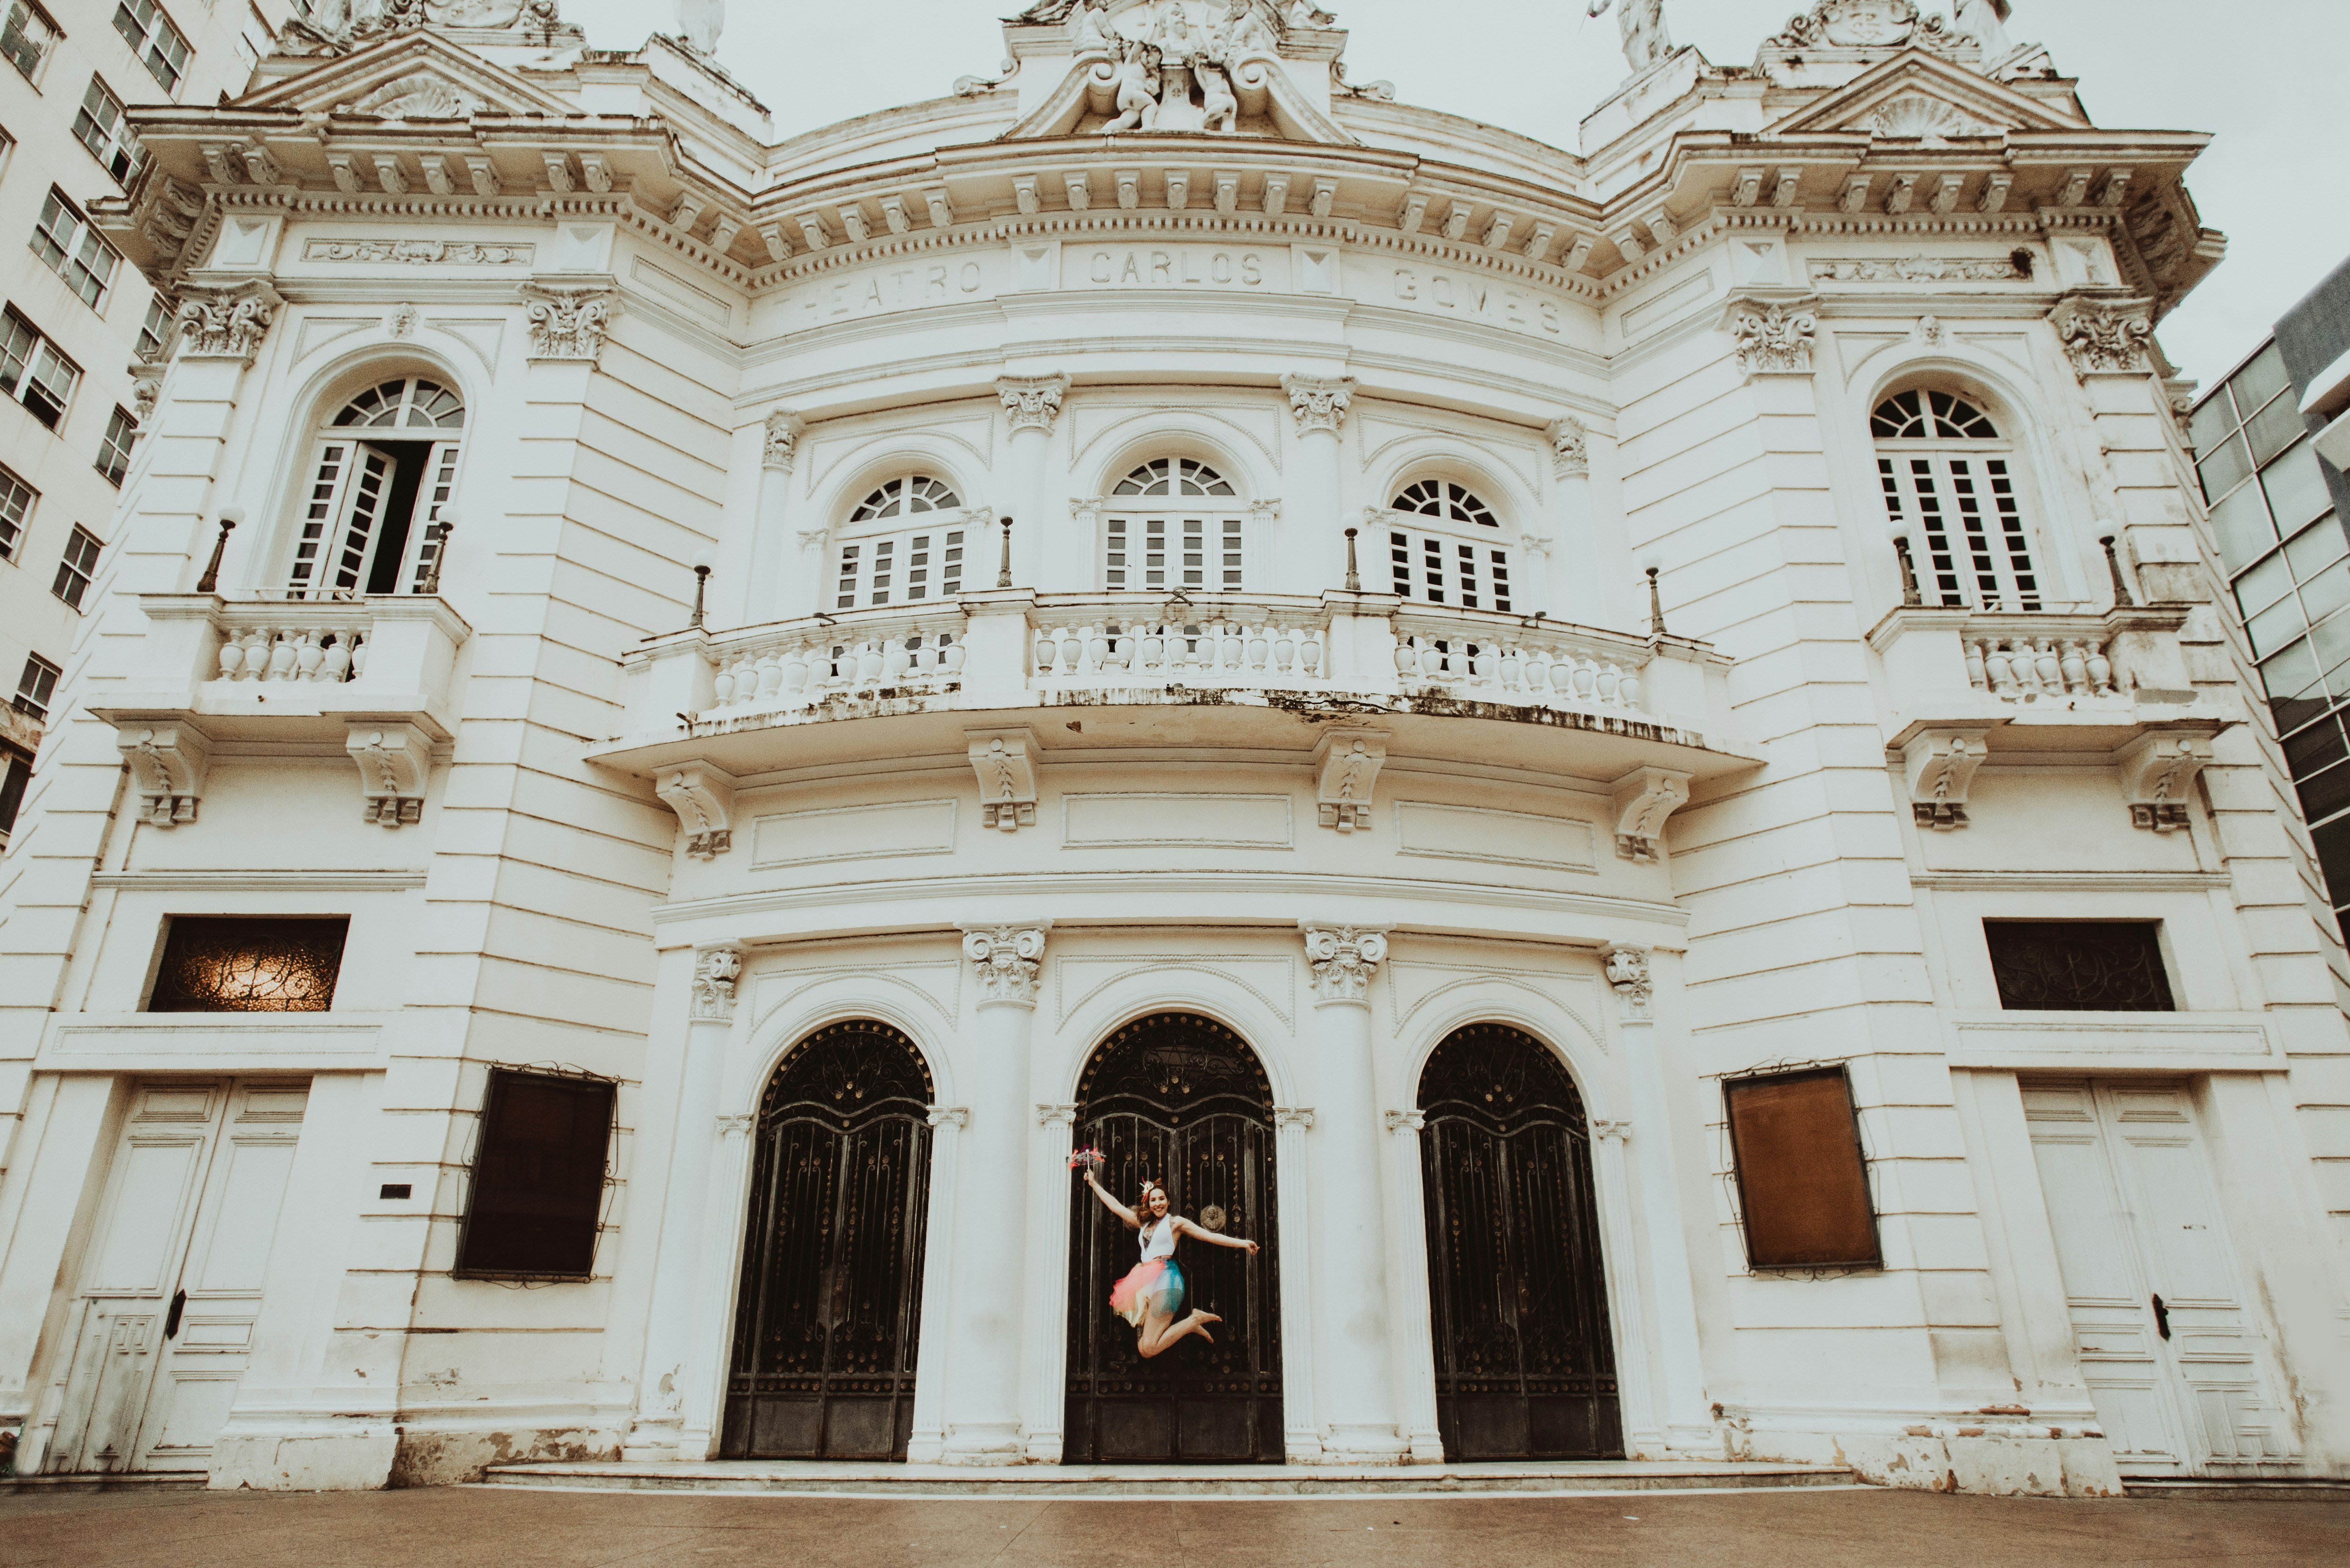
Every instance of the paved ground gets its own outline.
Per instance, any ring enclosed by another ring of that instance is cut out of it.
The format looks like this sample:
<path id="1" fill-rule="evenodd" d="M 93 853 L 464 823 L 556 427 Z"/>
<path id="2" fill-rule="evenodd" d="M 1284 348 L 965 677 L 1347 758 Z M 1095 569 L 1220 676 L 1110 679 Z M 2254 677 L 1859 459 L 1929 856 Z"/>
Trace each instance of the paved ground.
<path id="1" fill-rule="evenodd" d="M 714 1496 L 664 1497 L 445 1489 L 322 1496 L 174 1492 L 0 1496 L 0 1563 L 14 1568 L 104 1563 L 109 1568 L 294 1568 L 557 1564 L 567 1567 L 762 1564 L 762 1568 L 901 1568 L 1001 1564 L 1015 1568 L 1515 1568 L 1522 1564 L 1768 1564 L 1774 1568 L 1977 1568 L 2011 1564 L 2350 1564 L 2350 1502 L 1991 1500 L 1874 1490 L 1522 1500 L 1189 1501 L 878 1501 Z"/>

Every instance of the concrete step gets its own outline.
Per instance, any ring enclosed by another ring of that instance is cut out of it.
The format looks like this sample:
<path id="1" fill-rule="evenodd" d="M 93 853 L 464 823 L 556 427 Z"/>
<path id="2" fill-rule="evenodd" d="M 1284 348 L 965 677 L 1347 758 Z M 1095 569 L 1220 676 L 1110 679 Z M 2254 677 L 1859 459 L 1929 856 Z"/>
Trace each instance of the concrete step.
<path id="1" fill-rule="evenodd" d="M 2207 1478 L 2124 1478 L 2124 1493 L 2132 1498 L 2179 1498 L 2223 1501 L 2330 1500 L 2350 1504 L 2350 1480 L 2329 1478 L 2261 1477 L 2240 1478 L 2214 1477 Z"/>
<path id="2" fill-rule="evenodd" d="M 805 1461 L 740 1460 L 647 1463 L 536 1463 L 492 1467 L 482 1485 L 546 1490 L 921 1498 L 1254 1498 L 1377 1496 L 1425 1497 L 1490 1494 L 1534 1496 L 1856 1486 L 1845 1467 L 1706 1461 L 1504 1462 L 1392 1467 L 1030 1465 L 997 1468 Z"/>
<path id="3" fill-rule="evenodd" d="M 207 1473 L 196 1472 L 68 1473 L 0 1477 L 0 1495 L 26 1493 L 88 1492 L 121 1490 L 200 1490 L 207 1486 Z"/>

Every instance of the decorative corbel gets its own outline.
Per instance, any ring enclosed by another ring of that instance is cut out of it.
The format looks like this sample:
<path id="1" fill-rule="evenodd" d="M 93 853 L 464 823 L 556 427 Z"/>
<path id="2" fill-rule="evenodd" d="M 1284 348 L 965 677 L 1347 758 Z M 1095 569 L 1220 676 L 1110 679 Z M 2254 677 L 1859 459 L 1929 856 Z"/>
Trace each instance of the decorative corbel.
<path id="1" fill-rule="evenodd" d="M 1617 816 L 1617 851 L 1621 858 L 1654 863 L 1662 858 L 1661 838 L 1668 817 L 1689 799 L 1690 774 L 1660 768 L 1642 766 L 1618 779 L 1613 786 L 1613 801 Z"/>
<path id="2" fill-rule="evenodd" d="M 118 744 L 131 772 L 140 797 L 140 818 L 152 826 L 167 828 L 195 820 L 208 767 L 210 742 L 199 732 L 185 723 L 130 724 L 118 725 Z"/>
<path id="3" fill-rule="evenodd" d="M 1921 827 L 1943 831 L 1969 826 L 1966 803 L 1971 779 L 1987 756 L 1984 730 L 1930 730 L 1920 732 L 1904 746 L 1902 754 L 1916 824 Z"/>
<path id="4" fill-rule="evenodd" d="M 680 769 L 662 771 L 656 779 L 656 792 L 676 815 L 687 837 L 687 854 L 705 862 L 730 849 L 734 782 L 731 774 L 708 763 L 702 763 Z"/>
<path id="5" fill-rule="evenodd" d="M 1037 792 L 1035 765 L 1037 748 L 1033 732 L 1025 728 L 966 732 L 968 754 L 979 782 L 983 826 L 1009 833 L 1035 825 Z"/>
<path id="6" fill-rule="evenodd" d="M 431 770 L 431 744 L 422 732 L 411 723 L 350 723 L 347 734 L 347 749 L 360 773 L 364 821 L 393 829 L 420 822 Z"/>
<path id="7" fill-rule="evenodd" d="M 2189 826 L 2188 803 L 2196 775 L 2213 758 L 2210 739 L 2201 734 L 2164 732 L 2145 735 L 2121 749 L 2116 759 L 2134 826 L 2165 834 Z"/>
<path id="8" fill-rule="evenodd" d="M 1319 825 L 1345 834 L 1370 828 L 1374 785 L 1387 753 L 1387 731 L 1338 729 L 1326 732 L 1318 740 L 1313 757 L 1316 774 Z"/>

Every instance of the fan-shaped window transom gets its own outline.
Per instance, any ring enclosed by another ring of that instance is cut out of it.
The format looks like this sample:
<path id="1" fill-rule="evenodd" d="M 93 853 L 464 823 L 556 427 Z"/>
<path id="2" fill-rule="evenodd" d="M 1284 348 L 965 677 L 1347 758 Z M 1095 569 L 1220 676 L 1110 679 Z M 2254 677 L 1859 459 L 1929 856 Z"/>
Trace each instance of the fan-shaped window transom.
<path id="1" fill-rule="evenodd" d="M 919 473 L 889 481 L 870 493 L 853 512 L 850 522 L 856 524 L 961 507 L 962 503 L 951 486 L 935 477 Z"/>
<path id="2" fill-rule="evenodd" d="M 1894 531 L 1908 540 L 1920 596 L 1928 606 L 2036 611 L 2043 607 L 2012 455 L 1989 416 L 1967 399 L 1949 392 L 1911 388 L 1883 400 L 1871 418 L 1880 483 Z"/>
<path id="3" fill-rule="evenodd" d="M 331 421 L 333 427 L 382 430 L 461 430 L 465 412 L 462 399 L 452 389 L 423 377 L 389 380 L 365 389 L 344 405 Z"/>
<path id="4" fill-rule="evenodd" d="M 1462 485 L 1440 479 L 1424 479 L 1401 490 L 1391 504 L 1392 509 L 1439 519 L 1448 523 L 1499 529 L 1501 524 L 1497 514 L 1482 499 Z"/>
<path id="5" fill-rule="evenodd" d="M 328 420 L 304 495 L 286 582 L 287 593 L 297 599 L 424 591 L 437 581 L 443 511 L 452 496 L 466 410 L 460 395 L 428 377 L 401 377 L 373 384 L 348 400 Z"/>
<path id="6" fill-rule="evenodd" d="M 1137 468 L 1120 483 L 1113 493 L 1116 497 L 1149 497 L 1180 498 L 1233 497 L 1236 493 L 1231 483 L 1211 466 L 1192 459 L 1161 459 Z"/>
<path id="7" fill-rule="evenodd" d="M 1997 441 L 2001 436 L 1990 417 L 1973 403 L 1953 393 L 1919 389 L 1898 393 L 1881 401 L 1872 415 L 1872 433 L 1878 440 L 1948 439 Z"/>

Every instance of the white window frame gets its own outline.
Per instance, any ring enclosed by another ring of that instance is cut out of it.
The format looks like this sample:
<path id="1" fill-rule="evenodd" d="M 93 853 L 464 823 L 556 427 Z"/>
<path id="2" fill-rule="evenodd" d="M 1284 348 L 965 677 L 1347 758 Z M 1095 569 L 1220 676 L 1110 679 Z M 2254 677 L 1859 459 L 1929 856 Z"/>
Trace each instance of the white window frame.
<path id="1" fill-rule="evenodd" d="M 39 498 L 39 493 L 5 467 L 0 465 L 0 560 L 15 561 L 28 521 Z"/>
<path id="2" fill-rule="evenodd" d="M 108 427 L 101 440 L 99 454 L 94 464 L 99 472 L 119 490 L 127 476 L 140 432 L 137 419 L 118 404 L 110 413 Z"/>
<path id="3" fill-rule="evenodd" d="M 1391 504 L 1379 514 L 1379 547 L 1385 557 L 1385 569 L 1370 574 L 1365 587 L 1398 595 L 1406 604 L 1513 613 L 1523 590 L 1518 579 L 1517 537 L 1496 507 L 1471 487 L 1438 474 L 1397 485 Z M 1434 514 L 1419 508 L 1429 502 L 1438 506 Z M 1439 487 L 1426 497 L 1413 493 Z"/>
<path id="4" fill-rule="evenodd" d="M 155 0 L 118 0 L 113 17 L 114 29 L 169 97 L 175 98 L 180 86 L 185 81 L 192 53 L 185 36 Z"/>
<path id="5" fill-rule="evenodd" d="M 82 374 L 78 365 L 63 354 L 39 327 L 11 305 L 0 308 L 0 394 L 23 405 L 43 426 L 56 432 L 65 419 Z"/>
<path id="6" fill-rule="evenodd" d="M 45 67 L 65 35 L 45 10 L 31 0 L 0 0 L 6 5 L 5 20 L 0 22 L 0 37 L 12 44 L 2 52 L 27 80 L 37 88 Z M 31 23 L 40 30 L 38 36 L 26 30 L 25 24 Z M 23 57 L 28 53 L 33 57 L 28 67 Z"/>
<path id="7" fill-rule="evenodd" d="M 62 676 L 62 668 L 36 653 L 28 653 L 12 706 L 46 725 L 48 722 L 57 687 Z"/>
<path id="8" fill-rule="evenodd" d="M 28 246 L 94 310 L 101 310 L 120 259 L 120 254 L 101 238 L 78 207 L 62 191 L 52 186 Z"/>
<path id="9" fill-rule="evenodd" d="M 104 545 L 86 528 L 77 524 L 71 532 L 52 586 L 53 595 L 77 613 L 84 613 L 83 600 L 92 584 Z"/>
<path id="10" fill-rule="evenodd" d="M 2025 516 L 2020 467 L 2014 443 L 2003 434 L 1960 434 L 1962 415 L 1995 432 L 1998 421 L 1972 397 L 1920 385 L 1890 391 L 1872 407 L 1872 452 L 1890 524 L 1908 535 L 1919 596 L 1927 606 L 1996 612 L 2041 610 L 2050 602 L 2029 519 Z M 1875 423 L 1885 409 L 1914 392 L 1919 398 L 1921 423 L 1934 433 L 1911 436 L 1877 435 Z"/>
<path id="11" fill-rule="evenodd" d="M 116 182 L 127 187 L 143 162 L 144 151 L 128 122 L 125 104 L 94 71 L 74 119 L 74 135 Z"/>
<path id="12" fill-rule="evenodd" d="M 1165 457 L 1138 465 L 1121 478 L 1100 509 L 1101 557 L 1097 566 L 1105 591 L 1149 593 L 1237 593 L 1246 591 L 1250 509 L 1231 480 L 1211 463 L 1191 457 Z"/>
<path id="13" fill-rule="evenodd" d="M 342 424 L 333 421 L 359 400 L 390 385 L 402 385 L 399 410 L 411 410 L 419 389 L 429 385 L 458 399 L 461 421 L 464 412 L 461 393 L 434 377 L 405 374 L 368 384 L 336 403 L 313 449 L 285 582 L 285 594 L 298 600 L 366 597 L 384 538 L 384 524 L 400 461 L 393 446 L 425 447 L 423 465 L 391 593 L 421 593 L 436 576 L 442 513 L 452 498 L 465 426 L 408 423 Z"/>
<path id="14" fill-rule="evenodd" d="M 979 548 L 986 534 L 984 509 L 966 507 L 953 482 L 928 470 L 912 470 L 891 477 L 868 493 L 832 540 L 829 612 L 877 608 L 910 609 L 951 602 L 974 587 Z"/>
<path id="15" fill-rule="evenodd" d="M 152 363 L 162 359 L 170 348 L 172 337 L 173 313 L 168 301 L 161 293 L 151 293 L 139 332 L 136 348 L 140 361 Z"/>

